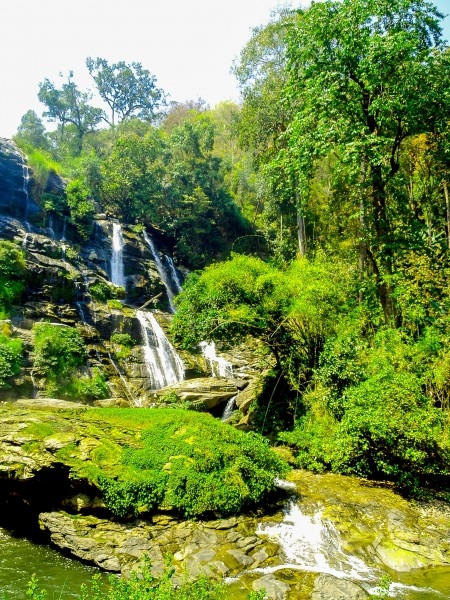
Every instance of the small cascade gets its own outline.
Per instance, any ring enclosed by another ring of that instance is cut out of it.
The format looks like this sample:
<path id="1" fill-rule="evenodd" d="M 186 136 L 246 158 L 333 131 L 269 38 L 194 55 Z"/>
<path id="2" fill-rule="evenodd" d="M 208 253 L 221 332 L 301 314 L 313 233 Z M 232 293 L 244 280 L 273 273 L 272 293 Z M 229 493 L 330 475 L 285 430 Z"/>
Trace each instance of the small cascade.
<path id="1" fill-rule="evenodd" d="M 206 342 L 204 341 L 200 343 L 201 353 L 209 363 L 212 375 L 214 377 L 233 378 L 233 366 L 230 362 L 216 354 L 215 342 Z"/>
<path id="2" fill-rule="evenodd" d="M 88 318 L 86 312 L 86 307 L 89 302 L 91 298 L 89 291 L 89 283 L 88 278 L 85 272 L 82 272 L 83 283 L 77 282 L 75 283 L 76 287 L 76 299 L 75 303 L 82 322 L 88 325 Z"/>
<path id="3" fill-rule="evenodd" d="M 25 234 L 22 241 L 22 249 L 26 251 L 28 239 L 28 232 L 25 232 Z"/>
<path id="4" fill-rule="evenodd" d="M 166 268 L 163 262 L 163 260 L 156 247 L 152 239 L 144 229 L 143 236 L 145 241 L 149 247 L 155 262 L 158 273 L 166 289 L 167 294 L 171 311 L 172 313 L 176 312 L 173 303 L 174 296 L 181 291 L 181 284 L 175 267 L 171 258 L 166 256 L 164 257 L 168 267 Z"/>
<path id="5" fill-rule="evenodd" d="M 67 225 L 66 224 L 67 218 L 68 217 L 64 216 L 63 223 L 63 227 L 60 241 L 65 242 L 67 241 L 66 233 L 66 229 Z"/>
<path id="6" fill-rule="evenodd" d="M 142 335 L 144 343 L 144 356 L 147 369 L 151 382 L 151 390 L 157 390 L 180 381 L 184 379 L 184 367 L 181 359 L 165 335 L 161 327 L 152 313 L 138 310 L 136 314 L 141 326 Z"/>
<path id="7" fill-rule="evenodd" d="M 54 223 L 53 214 L 50 214 L 48 221 L 47 231 L 48 231 L 49 236 L 52 240 L 56 240 L 56 237 L 54 229 Z"/>
<path id="8" fill-rule="evenodd" d="M 108 350 L 108 356 L 111 364 L 118 375 L 120 379 L 127 398 L 133 405 L 137 406 L 137 403 L 131 390 L 125 378 L 121 372 L 117 364 L 112 357 L 111 353 Z"/>
<path id="9" fill-rule="evenodd" d="M 123 252 L 123 242 L 122 229 L 120 223 L 113 223 L 112 253 L 111 258 L 111 281 L 115 286 L 126 288 L 126 280 L 124 275 Z"/>
<path id="10" fill-rule="evenodd" d="M 29 187 L 30 175 L 29 168 L 26 163 L 27 157 L 24 155 L 22 155 L 22 162 L 23 184 L 23 191 L 25 195 L 25 212 L 24 217 L 26 221 L 28 220 L 29 204 Z"/>
<path id="11" fill-rule="evenodd" d="M 175 266 L 173 260 L 170 256 L 166 255 L 165 257 L 171 277 L 171 281 L 173 282 L 175 286 L 175 290 L 176 294 L 180 293 L 182 290 L 182 285 L 178 271 Z"/>
<path id="12" fill-rule="evenodd" d="M 236 407 L 236 400 L 237 396 L 234 396 L 228 400 L 224 409 L 223 413 L 221 417 L 221 421 L 226 421 L 230 418 L 234 411 Z"/>
<path id="13" fill-rule="evenodd" d="M 343 550 L 339 533 L 332 523 L 322 519 L 320 512 L 308 516 L 302 512 L 297 499 L 292 499 L 285 508 L 283 522 L 275 524 L 260 524 L 257 530 L 258 535 L 264 535 L 275 540 L 281 546 L 286 562 L 285 564 L 255 570 L 259 572 L 270 573 L 286 568 L 319 573 L 326 573 L 336 577 L 350 579 L 372 584 L 379 579 L 380 574 L 368 566 L 359 558 L 349 555 Z"/>

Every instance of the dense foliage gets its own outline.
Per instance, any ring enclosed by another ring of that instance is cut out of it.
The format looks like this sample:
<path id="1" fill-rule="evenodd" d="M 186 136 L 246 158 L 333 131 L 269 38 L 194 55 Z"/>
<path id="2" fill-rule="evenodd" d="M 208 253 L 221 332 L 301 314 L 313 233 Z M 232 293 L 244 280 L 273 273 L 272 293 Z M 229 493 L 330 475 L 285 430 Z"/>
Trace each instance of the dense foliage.
<path id="1" fill-rule="evenodd" d="M 5 241 L 0 241 L 0 316 L 4 317 L 9 315 L 11 308 L 14 303 L 19 301 L 25 286 L 26 267 L 23 252 L 18 246 L 11 242 Z"/>
<path id="2" fill-rule="evenodd" d="M 182 515 L 192 517 L 215 511 L 225 514 L 236 513 L 261 501 L 269 491 L 274 490 L 274 478 L 286 472 L 287 465 L 273 453 L 265 439 L 255 433 L 245 434 L 227 426 L 208 415 L 176 409 L 162 409 L 151 411 L 144 409 L 104 409 L 100 411 L 90 411 L 86 418 L 93 424 L 105 421 L 124 431 L 130 428 L 140 432 L 133 444 L 126 448 L 120 446 L 111 439 L 104 439 L 91 455 L 91 462 L 73 460 L 63 452 L 78 477 L 86 477 L 100 488 L 106 504 L 114 514 L 123 517 L 144 512 L 151 512 L 161 505 L 174 508 Z"/>
<path id="3" fill-rule="evenodd" d="M 172 330 L 177 343 L 192 350 L 203 339 L 230 346 L 251 336 L 261 341 L 273 358 L 260 400 L 264 416 L 256 408 L 252 423 L 275 436 L 284 427 L 279 441 L 292 446 L 298 466 L 390 479 L 415 492 L 420 485 L 449 485 L 450 337 L 450 193 L 450 50 L 441 37 L 441 14 L 426 0 L 325 0 L 303 10 L 280 10 L 267 25 L 255 29 L 234 68 L 243 92 L 242 108 L 227 102 L 211 110 L 201 100 L 172 104 L 156 123 L 155 111 L 163 97 L 152 76 L 139 66 L 88 59 L 89 68 L 110 109 L 109 130 L 97 127 L 103 116 L 89 104 L 91 97 L 78 89 L 71 74 L 59 88 L 47 80 L 39 88 L 50 118 L 60 121 L 56 133 L 45 133 L 36 114 L 25 114 L 17 139 L 40 147 L 38 157 L 50 151 L 72 180 L 65 199 L 43 198 L 46 209 L 68 217 L 81 239 L 87 239 L 95 201 L 115 217 L 144 226 L 155 226 L 172 238 L 174 258 L 190 269 L 208 268 L 191 274 L 178 300 Z M 102 478 L 105 493 L 117 499 L 124 514 L 133 505 L 159 503 L 167 473 L 160 473 L 149 487 Z M 123 80 L 132 82 L 130 93 L 144 83 L 151 87 L 146 114 L 129 119 L 135 100 L 120 87 Z M 176 493 L 169 500 L 189 515 L 201 510 L 190 498 Z M 92 289 L 93 296 L 107 301 L 110 291 L 101 286 Z M 225 510 L 236 510 L 239 503 L 232 496 L 223 500 Z M 111 340 L 118 353 L 130 351 L 124 342 Z M 196 484 L 208 498 L 205 480 L 199 478 Z M 128 469 L 138 457 L 130 451 Z M 71 117 L 80 108 L 78 121 Z"/>
<path id="4" fill-rule="evenodd" d="M 75 328 L 49 323 L 36 323 L 34 327 L 34 372 L 45 380 L 45 390 L 50 397 L 58 397 L 79 400 L 90 400 L 108 397 L 108 390 L 102 374 L 98 370 L 94 370 L 92 375 L 85 374 L 80 378 L 86 359 L 86 349 L 82 337 Z"/>
<path id="5" fill-rule="evenodd" d="M 6 335 L 0 333 L 0 388 L 10 387 L 9 379 L 14 376 L 19 374 L 21 366 L 23 361 L 22 344 L 21 340 L 17 339 L 11 339 Z"/>

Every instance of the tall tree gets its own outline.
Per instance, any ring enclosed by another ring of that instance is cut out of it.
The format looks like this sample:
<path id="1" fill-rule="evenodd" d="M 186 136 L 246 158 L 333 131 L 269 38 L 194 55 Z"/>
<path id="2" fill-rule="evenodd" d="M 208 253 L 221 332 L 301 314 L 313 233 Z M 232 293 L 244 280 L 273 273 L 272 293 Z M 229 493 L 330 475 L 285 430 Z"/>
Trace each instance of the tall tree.
<path id="1" fill-rule="evenodd" d="M 64 129 L 67 124 L 71 124 L 75 127 L 77 139 L 76 152 L 78 155 L 82 149 L 83 138 L 86 133 L 93 131 L 100 122 L 102 118 L 102 110 L 89 105 L 92 95 L 89 93 L 80 91 L 73 79 L 73 72 L 69 72 L 66 82 L 59 89 L 50 80 L 46 79 L 39 85 L 38 100 L 47 107 L 47 111 L 42 114 L 51 121 L 61 123 L 61 134 L 64 135 Z"/>
<path id="2" fill-rule="evenodd" d="M 130 118 L 134 116 L 151 122 L 155 120 L 159 107 L 164 104 L 165 98 L 164 91 L 156 86 L 156 77 L 138 63 L 125 64 L 124 60 L 110 65 L 103 57 L 94 59 L 89 57 L 86 61 L 87 68 L 94 81 L 99 94 L 110 108 L 111 117 L 104 115 L 104 119 L 110 126 L 114 127 L 116 123 Z"/>
<path id="3" fill-rule="evenodd" d="M 256 196 L 255 219 L 262 213 L 263 217 L 258 219 L 265 232 L 276 255 L 292 255 L 290 236 L 298 238 L 298 252 L 303 255 L 306 251 L 305 224 L 303 207 L 299 201 L 300 196 L 297 181 L 284 171 L 268 169 L 274 158 L 285 145 L 284 133 L 292 117 L 290 104 L 282 100 L 282 94 L 287 81 L 287 59 L 286 50 L 288 34 L 298 18 L 297 13 L 289 10 L 282 10 L 265 26 L 255 28 L 251 38 L 242 51 L 239 60 L 235 62 L 233 69 L 239 83 L 244 98 L 238 127 L 240 144 L 251 152 L 255 169 L 258 174 L 258 186 L 259 192 Z M 292 205 L 297 205 L 297 214 L 292 216 Z"/>
<path id="4" fill-rule="evenodd" d="M 441 35 L 440 20 L 442 16 L 433 5 L 423 0 L 344 0 L 340 2 L 330 0 L 314 4 L 298 18 L 297 26 L 289 32 L 288 53 L 289 81 L 285 97 L 295 108 L 288 132 L 288 151 L 280 160 L 298 179 L 306 192 L 317 160 L 335 150 L 339 158 L 338 169 L 346 169 L 347 176 L 359 190 L 362 231 L 361 235 L 371 267 L 376 277 L 379 297 L 387 322 L 396 315 L 390 280 L 393 274 L 396 242 L 389 203 L 390 186 L 400 167 L 400 151 L 404 140 L 421 133 L 433 133 L 444 124 L 443 116 L 450 112 L 450 90 L 449 61 Z"/>
<path id="5" fill-rule="evenodd" d="M 47 150 L 49 149 L 49 142 L 43 122 L 33 110 L 28 110 L 22 117 L 15 138 L 20 141 L 30 144 L 32 147 Z"/>

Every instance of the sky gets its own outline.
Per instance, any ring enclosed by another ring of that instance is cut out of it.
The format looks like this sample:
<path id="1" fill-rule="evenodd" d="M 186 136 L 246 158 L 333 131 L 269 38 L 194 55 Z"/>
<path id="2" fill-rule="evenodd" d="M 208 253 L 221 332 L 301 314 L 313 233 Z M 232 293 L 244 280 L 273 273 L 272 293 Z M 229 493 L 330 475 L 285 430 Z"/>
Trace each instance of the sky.
<path id="1" fill-rule="evenodd" d="M 111 63 L 123 60 L 127 63 L 139 62 L 156 77 L 158 86 L 169 94 L 169 100 L 181 102 L 191 99 L 203 98 L 211 107 L 224 100 L 239 101 L 239 94 L 234 76 L 230 72 L 232 63 L 251 36 L 252 29 L 269 21 L 271 13 L 278 5 L 300 6 L 301 1 L 287 2 L 272 0 L 121 0 L 31 0 L 3 1 L 0 16 L 0 137 L 11 137 L 16 131 L 22 116 L 31 108 L 40 116 L 46 108 L 37 101 L 38 85 L 47 77 L 59 87 L 60 82 L 59 73 L 74 72 L 74 80 L 83 91 L 94 86 L 85 66 L 86 57 L 103 57 Z M 436 4 L 442 13 L 450 13 L 450 0 L 437 0 Z M 445 37 L 450 40 L 450 16 L 445 21 Z"/>

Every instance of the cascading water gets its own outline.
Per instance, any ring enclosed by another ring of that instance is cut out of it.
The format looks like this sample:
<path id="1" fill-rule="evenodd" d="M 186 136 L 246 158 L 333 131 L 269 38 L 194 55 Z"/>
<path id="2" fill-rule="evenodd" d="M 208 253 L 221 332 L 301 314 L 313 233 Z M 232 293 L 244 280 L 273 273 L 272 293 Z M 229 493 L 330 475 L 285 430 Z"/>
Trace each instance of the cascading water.
<path id="1" fill-rule="evenodd" d="M 345 578 L 373 584 L 381 575 L 369 567 L 360 559 L 346 553 L 342 547 L 339 533 L 333 524 L 322 519 L 320 512 L 310 515 L 303 514 L 297 499 L 292 499 L 285 508 L 283 522 L 275 524 L 263 524 L 258 527 L 257 534 L 264 535 L 276 540 L 280 545 L 285 558 L 286 564 L 259 570 L 266 573 L 270 573 L 285 568 L 314 572 L 331 574 L 339 578 Z"/>
<path id="2" fill-rule="evenodd" d="M 181 284 L 175 267 L 171 258 L 166 256 L 164 258 L 168 265 L 168 269 L 164 266 L 163 261 L 152 239 L 144 229 L 143 236 L 145 241 L 149 247 L 155 262 L 158 273 L 166 289 L 167 294 L 171 311 L 172 313 L 176 312 L 173 303 L 174 296 L 181 291 Z"/>
<path id="3" fill-rule="evenodd" d="M 237 396 L 234 396 L 228 400 L 225 407 L 222 415 L 221 418 L 222 421 L 225 421 L 229 419 L 233 413 L 236 407 L 236 400 Z"/>
<path id="4" fill-rule="evenodd" d="M 168 265 L 169 270 L 171 277 L 171 279 L 175 286 L 175 290 L 177 294 L 181 292 L 182 290 L 182 284 L 177 270 L 171 257 L 166 255 L 165 259 Z"/>
<path id="5" fill-rule="evenodd" d="M 26 222 L 28 220 L 29 204 L 29 183 L 30 177 L 29 168 L 26 163 L 27 156 L 22 155 L 22 162 L 23 184 L 23 191 L 25 195 L 25 212 L 24 217 Z"/>
<path id="6" fill-rule="evenodd" d="M 204 341 L 200 343 L 201 352 L 207 361 L 208 361 L 211 369 L 212 377 L 221 377 L 228 378 L 233 377 L 233 365 L 228 361 L 222 357 L 218 356 L 216 353 L 215 342 L 206 342 Z"/>
<path id="7" fill-rule="evenodd" d="M 111 260 L 111 281 L 115 286 L 126 288 L 126 280 L 124 275 L 123 254 L 123 242 L 122 229 L 120 223 L 113 223 L 112 251 Z"/>
<path id="8" fill-rule="evenodd" d="M 165 335 L 162 329 L 153 314 L 149 312 L 137 311 L 136 316 L 140 322 L 144 346 L 144 356 L 147 369 L 151 382 L 151 389 L 156 390 L 175 383 L 184 379 L 184 369 L 182 361 Z"/>

